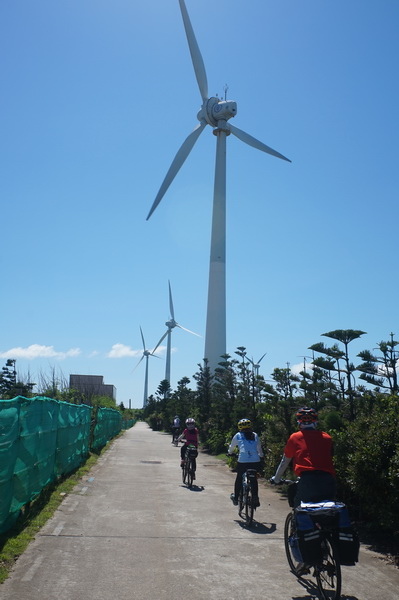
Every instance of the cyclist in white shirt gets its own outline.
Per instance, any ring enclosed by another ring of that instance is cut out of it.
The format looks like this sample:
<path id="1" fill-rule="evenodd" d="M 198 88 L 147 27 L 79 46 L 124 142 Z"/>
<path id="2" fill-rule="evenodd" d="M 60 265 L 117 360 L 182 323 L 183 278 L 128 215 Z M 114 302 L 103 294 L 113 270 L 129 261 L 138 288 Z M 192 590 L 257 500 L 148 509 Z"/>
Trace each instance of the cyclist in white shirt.
<path id="1" fill-rule="evenodd" d="M 253 430 L 252 422 L 248 419 L 241 419 L 238 423 L 238 431 L 232 439 L 228 449 L 228 454 L 232 454 L 237 446 L 239 453 L 237 467 L 237 473 L 234 491 L 230 497 L 234 505 L 237 506 L 242 484 L 242 474 L 249 468 L 260 470 L 261 466 L 261 460 L 264 456 L 259 437 Z M 258 483 L 256 478 L 255 483 L 255 505 L 259 507 L 258 490 Z"/>
<path id="2" fill-rule="evenodd" d="M 172 444 L 174 441 L 176 436 L 176 439 L 180 433 L 180 419 L 178 415 L 177 414 L 174 418 L 172 425 Z"/>

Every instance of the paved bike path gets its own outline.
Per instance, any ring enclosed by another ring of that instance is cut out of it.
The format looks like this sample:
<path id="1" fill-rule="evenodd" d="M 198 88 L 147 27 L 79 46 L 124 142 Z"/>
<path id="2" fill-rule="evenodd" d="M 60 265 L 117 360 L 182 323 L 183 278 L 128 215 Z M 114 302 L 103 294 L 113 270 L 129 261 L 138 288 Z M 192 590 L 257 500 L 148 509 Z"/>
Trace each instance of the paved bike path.
<path id="1" fill-rule="evenodd" d="M 253 528 L 246 529 L 229 499 L 235 476 L 223 463 L 204 453 L 199 454 L 195 486 L 191 491 L 182 485 L 179 463 L 179 450 L 170 443 L 170 436 L 160 432 L 154 432 L 144 423 L 138 423 L 113 444 L 64 502 L 17 562 L 11 576 L 0 587 L 0 600 L 163 600 L 180 597 L 192 600 L 238 600 L 244 597 L 248 600 L 310 600 L 317 597 L 313 579 L 298 581 L 289 571 L 284 551 L 283 528 L 288 506 L 275 490 L 266 485 L 260 485 L 261 507 L 255 512 L 257 522 Z M 362 548 L 360 562 L 356 567 L 343 567 L 342 600 L 397 600 L 399 593 L 399 570 L 385 563 L 374 553 Z"/>

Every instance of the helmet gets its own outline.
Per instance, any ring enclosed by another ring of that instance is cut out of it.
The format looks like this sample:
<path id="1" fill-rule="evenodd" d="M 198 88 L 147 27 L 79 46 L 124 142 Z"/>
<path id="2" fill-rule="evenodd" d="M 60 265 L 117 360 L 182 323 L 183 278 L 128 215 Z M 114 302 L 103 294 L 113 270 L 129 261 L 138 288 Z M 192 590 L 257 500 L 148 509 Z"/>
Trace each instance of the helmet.
<path id="1" fill-rule="evenodd" d="M 188 418 L 185 422 L 186 425 L 188 429 L 194 429 L 196 424 L 194 419 L 192 418 Z"/>
<path id="2" fill-rule="evenodd" d="M 296 419 L 299 425 L 303 424 L 304 425 L 309 425 L 317 422 L 318 418 L 318 414 L 317 413 L 313 408 L 304 407 L 300 409 L 299 409 L 296 414 Z"/>
<path id="3" fill-rule="evenodd" d="M 239 431 L 252 429 L 252 422 L 248 419 L 241 419 L 238 423 L 238 429 L 241 430 Z"/>
<path id="4" fill-rule="evenodd" d="M 179 416 L 177 415 L 176 414 L 174 418 L 176 419 L 179 419 Z"/>

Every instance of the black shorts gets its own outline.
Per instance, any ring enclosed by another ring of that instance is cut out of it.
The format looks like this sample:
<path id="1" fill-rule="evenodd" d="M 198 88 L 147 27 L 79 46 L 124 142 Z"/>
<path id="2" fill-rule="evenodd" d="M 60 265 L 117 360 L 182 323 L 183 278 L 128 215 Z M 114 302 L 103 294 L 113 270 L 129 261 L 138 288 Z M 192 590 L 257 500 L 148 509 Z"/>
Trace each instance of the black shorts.
<path id="1" fill-rule="evenodd" d="M 336 496 L 336 479 L 332 474 L 324 471 L 314 470 L 312 471 L 306 471 L 301 473 L 300 479 L 297 485 L 296 493 L 294 503 L 295 506 L 299 506 L 301 502 L 318 502 L 326 500 L 335 500 Z"/>

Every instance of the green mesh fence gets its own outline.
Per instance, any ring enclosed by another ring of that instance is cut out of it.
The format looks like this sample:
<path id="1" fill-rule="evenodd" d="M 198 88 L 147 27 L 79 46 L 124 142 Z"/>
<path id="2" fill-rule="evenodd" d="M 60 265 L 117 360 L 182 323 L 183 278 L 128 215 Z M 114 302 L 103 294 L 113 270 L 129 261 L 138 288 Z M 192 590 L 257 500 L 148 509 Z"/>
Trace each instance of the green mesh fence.
<path id="1" fill-rule="evenodd" d="M 101 448 L 122 430 L 122 416 L 119 411 L 109 408 L 92 408 L 88 406 L 71 404 L 40 396 L 28 399 L 20 396 L 11 400 L 0 400 L 0 534 L 8 530 L 18 518 L 21 508 L 36 497 L 49 483 L 79 467 L 85 460 L 91 448 L 96 449 Z M 90 447 L 90 435 L 93 440 Z"/>
<path id="2" fill-rule="evenodd" d="M 60 476 L 70 472 L 85 460 L 89 451 L 91 408 L 84 405 L 75 405 L 43 397 L 28 398 L 18 397 L 11 400 L 0 400 L 0 533 L 10 528 L 17 518 L 22 507 L 36 497 L 46 485 Z"/>
<path id="3" fill-rule="evenodd" d="M 122 422 L 122 429 L 125 430 L 126 430 L 132 427 L 136 423 L 136 419 L 124 419 Z"/>
<path id="4" fill-rule="evenodd" d="M 121 431 L 122 427 L 122 417 L 121 413 L 111 408 L 98 407 L 96 415 L 96 423 L 94 428 L 92 444 L 91 443 L 93 449 L 97 449 L 102 447 L 111 439 Z"/>
<path id="5" fill-rule="evenodd" d="M 87 456 L 89 452 L 90 428 L 91 424 L 92 410 L 89 406 L 83 405 L 76 405 L 63 402 L 58 402 L 60 409 L 58 422 L 57 441 L 56 464 L 57 476 L 66 474 L 79 466 Z"/>
<path id="6" fill-rule="evenodd" d="M 82 463 L 88 455 L 91 417 L 91 408 L 84 405 L 75 405 L 43 397 L 28 398 L 18 397 L 11 400 L 0 400 L 0 532 L 6 531 L 16 520 L 22 507 L 36 497 L 46 485 L 57 478 L 71 471 Z"/>
<path id="7" fill-rule="evenodd" d="M 13 499 L 13 478 L 17 455 L 17 446 L 15 442 L 18 438 L 19 434 L 19 423 L 20 403 L 16 400 L 10 400 L 8 401 L 1 401 L 0 405 L 1 409 L 0 417 L 0 532 L 7 530 L 12 525 L 12 520 L 11 515 L 9 515 Z"/>

